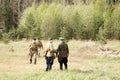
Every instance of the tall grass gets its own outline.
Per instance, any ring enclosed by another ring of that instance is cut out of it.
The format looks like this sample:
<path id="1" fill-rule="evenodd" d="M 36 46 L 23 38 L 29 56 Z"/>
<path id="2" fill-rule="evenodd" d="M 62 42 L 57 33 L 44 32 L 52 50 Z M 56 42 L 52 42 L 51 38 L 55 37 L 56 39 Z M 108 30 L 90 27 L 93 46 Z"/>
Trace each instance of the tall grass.
<path id="1" fill-rule="evenodd" d="M 119 69 L 120 65 L 120 61 L 119 57 L 114 58 L 106 57 L 102 57 L 98 55 L 94 57 L 88 56 L 90 57 L 84 57 L 88 55 L 83 56 L 78 56 L 82 54 L 78 52 L 76 54 L 76 50 L 79 51 L 79 49 L 82 49 L 82 47 L 89 46 L 91 47 L 96 44 L 95 43 L 91 41 L 69 41 L 68 44 L 70 48 L 70 53 L 68 65 L 68 70 L 59 71 L 59 65 L 57 59 L 55 59 L 52 70 L 48 72 L 45 71 L 46 65 L 46 63 L 44 57 L 41 56 L 37 61 L 38 61 L 36 65 L 32 64 L 29 64 L 28 52 L 27 54 L 27 52 L 30 41 L 19 41 L 15 42 L 11 42 L 7 44 L 0 42 L 0 80 L 120 80 L 120 71 Z M 109 41 L 107 45 L 105 46 L 107 46 L 120 49 L 119 46 L 120 42 L 118 41 Z M 54 45 L 56 46 L 60 43 L 57 41 L 55 41 Z M 46 42 L 46 41 L 42 41 L 45 48 Z M 15 51 L 9 51 L 9 50 L 11 47 L 11 45 L 13 50 Z M 45 50 L 42 50 L 41 52 L 42 56 L 44 54 L 42 52 Z M 117 43 L 119 44 L 114 44 Z M 113 47 L 114 46 L 116 47 Z"/>

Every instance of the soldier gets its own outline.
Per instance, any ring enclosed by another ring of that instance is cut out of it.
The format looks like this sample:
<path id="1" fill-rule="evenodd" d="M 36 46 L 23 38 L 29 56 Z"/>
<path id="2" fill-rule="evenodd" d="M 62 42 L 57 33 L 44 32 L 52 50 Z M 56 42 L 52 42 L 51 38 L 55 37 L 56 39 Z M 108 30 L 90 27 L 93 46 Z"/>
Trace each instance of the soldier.
<path id="1" fill-rule="evenodd" d="M 40 50 L 43 49 L 43 45 L 40 39 L 38 38 L 36 42 L 38 48 L 39 48 L 38 55 L 40 58 Z"/>
<path id="2" fill-rule="evenodd" d="M 34 63 L 35 65 L 37 61 L 38 52 L 38 48 L 36 44 L 36 40 L 35 37 L 29 47 L 29 53 L 30 59 L 30 63 L 31 65 L 33 56 L 35 56 Z"/>
<path id="3" fill-rule="evenodd" d="M 46 68 L 46 72 L 47 71 L 52 69 L 52 67 L 54 60 L 55 56 L 54 55 L 54 51 L 53 53 L 54 49 L 53 42 L 51 38 L 50 38 L 47 45 L 45 57 L 47 66 Z"/>
<path id="4" fill-rule="evenodd" d="M 66 71 L 68 67 L 67 65 L 69 53 L 69 49 L 67 44 L 65 42 L 63 37 L 60 37 L 59 40 L 61 41 L 58 47 L 57 51 L 58 61 L 60 65 L 60 70 L 63 70 L 63 64 L 64 64 Z"/>

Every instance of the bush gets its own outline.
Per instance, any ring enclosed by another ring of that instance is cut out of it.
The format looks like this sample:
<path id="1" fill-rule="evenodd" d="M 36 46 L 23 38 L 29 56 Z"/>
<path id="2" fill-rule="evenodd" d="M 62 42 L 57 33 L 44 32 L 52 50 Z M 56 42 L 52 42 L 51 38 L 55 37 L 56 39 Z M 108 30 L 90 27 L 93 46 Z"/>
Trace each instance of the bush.
<path id="1" fill-rule="evenodd" d="M 2 36 L 4 37 L 2 38 L 4 43 L 7 44 L 9 43 L 10 39 L 10 35 L 6 33 L 5 32 Z"/>

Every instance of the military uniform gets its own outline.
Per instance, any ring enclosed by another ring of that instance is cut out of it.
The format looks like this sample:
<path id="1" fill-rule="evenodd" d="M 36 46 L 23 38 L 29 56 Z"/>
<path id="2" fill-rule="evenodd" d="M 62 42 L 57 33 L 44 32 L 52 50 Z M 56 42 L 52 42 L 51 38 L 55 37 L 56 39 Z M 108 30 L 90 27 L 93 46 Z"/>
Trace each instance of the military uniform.
<path id="1" fill-rule="evenodd" d="M 30 59 L 30 63 L 31 65 L 33 56 L 35 56 L 34 63 L 35 65 L 37 61 L 38 52 L 38 48 L 36 44 L 36 40 L 35 40 L 30 44 L 29 49 L 29 53 Z"/>
<path id="2" fill-rule="evenodd" d="M 58 47 L 57 51 L 58 61 L 60 65 L 60 70 L 64 69 L 63 68 L 63 63 L 64 65 L 66 70 L 68 68 L 67 63 L 68 63 L 69 49 L 67 44 L 63 41 L 65 39 L 63 38 L 59 40 L 61 40 L 61 42 Z"/>
<path id="3" fill-rule="evenodd" d="M 40 50 L 43 49 L 43 45 L 41 41 L 39 40 L 36 41 L 37 46 L 39 49 L 38 50 L 38 54 L 40 58 Z"/>

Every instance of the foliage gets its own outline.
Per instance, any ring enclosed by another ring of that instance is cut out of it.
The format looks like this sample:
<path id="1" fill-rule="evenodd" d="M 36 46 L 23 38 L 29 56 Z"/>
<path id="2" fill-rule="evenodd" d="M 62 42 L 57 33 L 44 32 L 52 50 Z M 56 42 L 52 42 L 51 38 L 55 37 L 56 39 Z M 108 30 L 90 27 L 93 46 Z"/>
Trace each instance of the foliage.
<path id="1" fill-rule="evenodd" d="M 102 26 L 101 28 L 100 26 L 99 32 L 97 36 L 97 41 L 98 41 L 102 44 L 107 44 L 107 40 L 105 36 L 105 31 Z"/>
<path id="2" fill-rule="evenodd" d="M 112 17 L 113 23 L 114 30 L 113 28 L 114 32 L 115 31 L 113 35 L 115 39 L 119 39 L 120 41 L 120 13 L 119 15 L 120 11 L 120 5 L 118 6 L 116 6 L 116 7 L 111 17 Z"/>
<path id="3" fill-rule="evenodd" d="M 9 38 L 10 38 L 9 34 L 5 33 L 1 36 L 3 36 L 3 42 L 6 44 L 8 44 L 10 40 Z"/>
<path id="4" fill-rule="evenodd" d="M 40 34 L 39 34 L 43 39 L 47 39 L 48 37 L 57 38 L 60 36 L 62 36 L 66 38 L 67 39 L 91 39 L 92 34 L 93 35 L 97 35 L 93 33 L 92 32 L 96 30 L 93 25 L 94 24 L 94 20 L 92 21 L 92 25 L 91 23 L 91 19 L 92 19 L 94 14 L 93 10 L 93 6 L 92 5 L 90 6 L 82 6 L 82 8 L 80 8 L 78 4 L 77 6 L 75 5 L 70 5 L 66 6 L 59 4 L 59 5 L 55 3 L 53 3 L 49 5 L 48 5 L 44 3 L 42 5 L 37 8 L 37 9 L 33 11 L 31 10 L 31 14 L 32 13 L 36 12 L 36 14 L 33 14 L 34 17 L 35 15 L 34 19 L 31 20 L 34 20 L 30 22 L 34 22 L 35 24 L 34 29 L 39 28 Z M 21 30 L 19 31 L 27 31 L 27 36 L 24 36 L 26 35 L 25 32 L 24 33 L 25 35 L 23 36 L 27 37 L 31 37 L 32 36 L 28 35 L 28 32 L 34 32 L 33 27 L 27 27 L 28 25 L 23 22 L 21 21 L 30 21 L 27 17 L 25 16 L 27 16 L 31 18 L 33 17 L 31 16 L 33 15 L 28 16 L 30 15 L 25 13 L 27 12 L 26 10 L 23 14 L 23 18 L 22 16 L 20 24 L 18 31 Z M 83 14 L 88 12 L 92 12 L 92 13 L 88 15 L 89 14 Z M 80 12 L 84 9 L 87 9 L 82 12 Z M 33 31 L 31 31 L 27 30 L 27 28 L 31 30 Z M 29 22 L 29 25 L 34 25 L 32 24 L 34 23 L 30 24 Z M 93 37 L 94 39 L 97 37 Z M 34 6 L 30 7 L 32 8 Z M 91 7 L 91 9 L 88 8 Z M 23 25 L 25 27 L 22 27 Z M 36 35 L 35 35 L 33 36 L 38 36 Z M 28 9 L 30 9 L 29 7 Z M 22 33 L 24 32 L 20 32 Z M 22 26 L 21 25 L 22 23 Z"/>
<path id="5" fill-rule="evenodd" d="M 77 0 L 76 3 L 76 5 L 64 5 L 62 1 L 58 0 L 54 0 L 52 3 L 48 4 L 42 1 L 40 6 L 36 6 L 35 2 L 34 4 L 33 2 L 32 6 L 25 9 L 20 20 L 20 23 L 18 28 L 16 34 L 15 33 L 16 38 L 29 38 L 38 37 L 42 39 L 47 39 L 50 37 L 55 39 L 61 36 L 65 37 L 65 39 L 82 39 L 89 40 L 89 39 L 93 40 L 97 40 L 104 39 L 100 36 L 103 36 L 104 38 L 105 39 L 120 39 L 119 32 L 120 34 L 119 21 L 119 11 L 120 13 L 119 5 L 117 4 L 112 4 L 114 3 L 109 4 L 106 1 L 102 0 L 93 0 L 90 2 L 86 2 L 83 5 L 77 4 Z M 12 27 L 10 28 L 14 28 L 13 24 Z M 101 33 L 102 31 L 100 30 L 103 30 L 103 33 Z M 14 34 L 14 29 L 13 32 Z M 103 35 L 104 33 L 104 36 Z"/>

